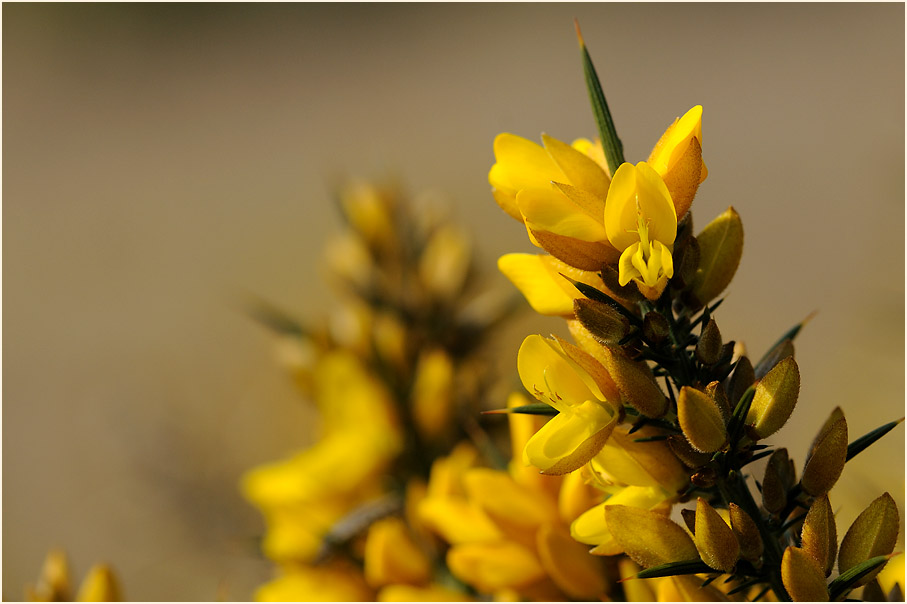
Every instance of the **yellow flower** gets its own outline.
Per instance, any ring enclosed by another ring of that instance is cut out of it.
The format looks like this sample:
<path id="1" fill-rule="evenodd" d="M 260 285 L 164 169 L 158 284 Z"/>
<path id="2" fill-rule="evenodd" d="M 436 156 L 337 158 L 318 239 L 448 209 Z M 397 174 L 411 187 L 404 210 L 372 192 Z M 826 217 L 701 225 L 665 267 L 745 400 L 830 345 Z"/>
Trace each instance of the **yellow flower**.
<path id="1" fill-rule="evenodd" d="M 605 227 L 609 239 L 613 246 L 622 252 L 618 263 L 620 285 L 626 285 L 633 278 L 640 286 L 640 290 L 651 299 L 657 298 L 673 273 L 672 249 L 677 230 L 677 215 L 667 187 L 657 172 L 643 161 L 634 166 L 626 162 L 618 168 L 608 194 L 604 213 Z"/>
<path id="2" fill-rule="evenodd" d="M 518 370 L 523 384 L 537 399 L 554 407 L 559 413 L 545 424 L 527 443 L 524 452 L 524 462 L 534 465 L 546 473 L 561 474 L 575 470 L 585 464 L 601 449 L 619 419 L 619 411 L 606 397 L 592 376 L 569 357 L 559 342 L 532 335 L 525 339 L 518 354 Z M 598 364 L 590 356 L 585 362 Z M 606 373 L 603 367 L 599 367 L 600 372 Z"/>
<path id="3" fill-rule="evenodd" d="M 657 298 L 673 271 L 671 254 L 677 222 L 688 210 L 699 185 L 708 175 L 701 158 L 701 106 L 696 106 L 670 126 L 653 149 L 645 168 L 624 163 L 612 177 L 607 170 L 600 145 L 579 139 L 572 146 L 543 134 L 544 148 L 528 140 L 507 133 L 497 136 L 494 145 L 496 161 L 488 175 L 496 201 L 513 217 L 525 223 L 531 241 L 574 269 L 596 272 L 606 265 L 619 264 L 621 285 L 635 278 L 642 292 L 652 299 Z"/>

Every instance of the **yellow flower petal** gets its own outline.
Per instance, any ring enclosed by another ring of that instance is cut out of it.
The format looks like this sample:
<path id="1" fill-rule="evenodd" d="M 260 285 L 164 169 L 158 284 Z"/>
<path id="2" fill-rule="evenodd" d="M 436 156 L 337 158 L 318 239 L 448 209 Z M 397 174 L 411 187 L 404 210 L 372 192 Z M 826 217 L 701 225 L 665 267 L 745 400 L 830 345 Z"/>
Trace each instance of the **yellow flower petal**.
<path id="1" fill-rule="evenodd" d="M 377 597 L 377 601 L 382 602 L 468 602 L 474 599 L 464 593 L 433 584 L 426 587 L 416 587 L 409 585 L 389 585 L 381 589 Z"/>
<path id="2" fill-rule="evenodd" d="M 478 505 L 492 518 L 496 520 L 500 519 L 525 528 L 530 527 L 534 528 L 544 523 L 554 521 L 558 516 L 557 508 L 552 500 L 539 497 L 538 493 L 514 481 L 507 473 L 486 468 L 474 468 L 467 472 L 463 479 L 470 501 Z"/>
<path id="3" fill-rule="evenodd" d="M 364 563 L 365 578 L 373 588 L 396 583 L 405 583 L 420 584 L 428 581 L 431 574 L 430 562 L 423 551 L 415 544 L 409 534 L 405 524 L 400 518 L 391 517 L 378 520 L 369 527 L 365 548 Z"/>
<path id="4" fill-rule="evenodd" d="M 554 162 L 563 172 L 571 184 L 581 189 L 588 191 L 604 200 L 607 194 L 609 183 L 609 178 L 599 165 L 578 149 L 552 137 L 542 134 L 543 145 Z"/>
<path id="5" fill-rule="evenodd" d="M 588 510 L 579 516 L 571 525 L 571 534 L 574 539 L 582 543 L 597 546 L 594 553 L 601 555 L 615 555 L 623 551 L 614 539 L 606 522 L 605 507 L 612 505 L 623 505 L 648 510 L 664 507 L 669 495 L 660 487 L 625 487 L 602 503 Z"/>
<path id="6" fill-rule="evenodd" d="M 629 435 L 630 426 L 623 425 L 616 428 L 600 452 L 592 461 L 592 470 L 600 474 L 608 481 L 618 484 L 647 487 L 660 487 L 672 493 L 684 488 L 689 476 L 665 442 L 635 442 L 636 438 L 653 435 L 655 433 L 646 428 Z"/>
<path id="7" fill-rule="evenodd" d="M 693 138 L 697 139 L 701 146 L 702 136 L 701 128 L 702 106 L 698 105 L 693 107 L 671 125 L 657 143 L 649 157 L 648 162 L 661 175 L 667 174 L 678 162 Z M 706 173 L 700 177 L 705 180 Z"/>
<path id="8" fill-rule="evenodd" d="M 545 577 L 545 572 L 535 555 L 528 549 L 516 543 L 499 541 L 491 543 L 470 543 L 454 545 L 447 553 L 447 564 L 454 576 L 486 594 L 504 588 L 519 588 Z"/>
<path id="9" fill-rule="evenodd" d="M 605 517 L 609 530 L 626 554 L 637 563 L 647 568 L 667 563 L 695 559 L 699 556 L 697 549 L 688 533 L 673 521 L 658 513 L 637 508 L 620 505 L 605 506 Z"/>
<path id="10" fill-rule="evenodd" d="M 640 219 L 647 224 L 649 239 L 659 241 L 668 246 L 672 245 L 676 234 L 677 218 L 675 209 L 669 193 L 661 177 L 644 162 L 640 162 L 635 166 L 629 163 L 622 164 L 618 169 L 611 184 L 606 202 L 604 221 L 608 238 L 615 248 L 622 251 L 634 243 L 640 241 L 638 231 Z"/>
<path id="11" fill-rule="evenodd" d="M 534 230 L 546 231 L 588 242 L 604 241 L 608 238 L 600 217 L 592 217 L 559 190 L 550 187 L 519 190 L 516 198 L 518 207 L 526 223 Z"/>
<path id="12" fill-rule="evenodd" d="M 523 294 L 534 310 L 542 315 L 563 316 L 573 316 L 573 300 L 583 296 L 562 274 L 603 291 L 604 285 L 599 276 L 594 273 L 576 269 L 548 255 L 516 254 L 507 254 L 498 259 L 498 268 Z"/>
<path id="13" fill-rule="evenodd" d="M 552 524 L 546 524 L 540 528 L 537 534 L 537 547 L 541 564 L 556 585 L 566 594 L 574 599 L 586 601 L 598 600 L 606 592 L 605 569 L 601 559 L 590 555 L 586 547 L 575 541 L 562 529 Z"/>
<path id="14" fill-rule="evenodd" d="M 428 497 L 420 502 L 418 512 L 421 521 L 451 544 L 495 541 L 503 536 L 501 532 L 480 508 L 461 498 L 444 498 Z"/>
<path id="15" fill-rule="evenodd" d="M 617 422 L 619 417 L 613 408 L 598 401 L 591 400 L 567 408 L 551 419 L 529 440 L 524 451 L 524 459 L 549 474 L 561 474 L 575 470 L 585 464 L 601 449 Z"/>

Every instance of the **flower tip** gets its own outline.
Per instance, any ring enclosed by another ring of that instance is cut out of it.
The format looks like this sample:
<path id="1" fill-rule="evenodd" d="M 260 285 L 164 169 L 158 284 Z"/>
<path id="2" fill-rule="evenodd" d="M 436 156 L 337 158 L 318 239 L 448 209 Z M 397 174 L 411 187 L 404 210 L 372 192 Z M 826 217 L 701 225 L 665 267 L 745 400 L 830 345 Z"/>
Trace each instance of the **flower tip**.
<path id="1" fill-rule="evenodd" d="M 582 36 L 578 20 L 577 18 L 574 18 L 574 24 L 577 37 L 581 50 L 585 48 L 585 44 Z"/>

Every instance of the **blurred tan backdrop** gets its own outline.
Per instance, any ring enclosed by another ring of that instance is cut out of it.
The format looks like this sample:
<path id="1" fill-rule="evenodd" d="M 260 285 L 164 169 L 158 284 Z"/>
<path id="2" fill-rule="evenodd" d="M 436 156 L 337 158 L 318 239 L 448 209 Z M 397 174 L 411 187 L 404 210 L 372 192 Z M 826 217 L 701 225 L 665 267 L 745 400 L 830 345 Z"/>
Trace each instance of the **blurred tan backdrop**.
<path id="1" fill-rule="evenodd" d="M 711 173 L 693 205 L 699 228 L 732 203 L 743 217 L 748 240 L 741 268 L 717 319 L 725 336 L 744 340 L 756 357 L 782 332 L 815 309 L 820 313 L 797 340 L 803 382 L 799 410 L 778 437 L 801 464 L 809 442 L 834 404 L 843 406 L 854 437 L 904 413 L 904 8 L 903 4 L 327 5 L 107 5 L 3 4 L 3 598 L 19 598 L 52 544 L 67 547 L 79 575 L 96 559 L 115 563 L 131 599 L 245 599 L 270 570 L 254 553 L 259 518 L 236 494 L 240 472 L 309 441 L 308 415 L 273 359 L 270 336 L 236 309 L 236 291 L 252 291 L 303 316 L 319 316 L 333 300 L 320 278 L 320 249 L 338 227 L 326 186 L 338 175 L 400 174 L 413 188 L 443 191 L 457 219 L 469 225 L 496 287 L 510 287 L 493 269 L 497 254 L 531 249 L 523 229 L 495 206 L 486 179 L 495 133 L 509 131 L 536 139 L 542 131 L 566 140 L 594 133 L 571 19 L 579 17 L 630 160 L 643 160 L 667 124 L 694 104 L 704 104 L 704 150 Z M 832 496 L 844 528 L 871 499 L 887 488 L 904 508 L 904 431 L 901 427 L 850 465 Z M 532 318 L 501 343 L 501 364 L 511 372 L 523 334 L 560 328 L 558 321 Z"/>

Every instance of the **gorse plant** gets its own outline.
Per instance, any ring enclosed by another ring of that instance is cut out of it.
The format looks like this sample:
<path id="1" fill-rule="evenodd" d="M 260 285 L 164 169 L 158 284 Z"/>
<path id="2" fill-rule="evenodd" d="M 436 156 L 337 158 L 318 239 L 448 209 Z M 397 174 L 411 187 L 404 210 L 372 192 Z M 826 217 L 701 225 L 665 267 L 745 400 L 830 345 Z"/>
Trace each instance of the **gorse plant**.
<path id="1" fill-rule="evenodd" d="M 870 504 L 840 541 L 829 494 L 849 460 L 900 423 L 892 422 L 852 440 L 841 408 L 832 410 L 801 467 L 768 441 L 787 421 L 799 400 L 800 376 L 792 343 L 806 321 L 795 326 L 754 363 L 740 344 L 726 340 L 715 321 L 721 295 L 735 275 L 743 250 L 742 218 L 730 207 L 695 234 L 691 207 L 708 174 L 702 152 L 702 107 L 694 107 L 668 127 L 645 162 L 627 163 L 591 58 L 580 38 L 584 70 L 600 138 L 565 143 L 543 134 L 541 146 L 510 133 L 497 136 L 489 179 L 496 202 L 523 225 L 542 254 L 506 254 L 497 264 L 539 314 L 565 318 L 573 341 L 530 334 L 519 349 L 516 367 L 526 392 L 511 393 L 505 407 L 487 413 L 507 414 L 511 459 L 498 450 L 493 421 L 480 422 L 479 409 L 503 406 L 490 400 L 492 380 L 483 357 L 488 337 L 512 309 L 473 297 L 475 273 L 466 239 L 448 224 L 418 218 L 398 188 L 351 186 L 338 195 L 347 233 L 329 249 L 329 266 L 344 290 L 344 301 L 328 321 L 306 325 L 260 305 L 255 314 L 283 336 L 285 355 L 301 389 L 317 405 L 322 427 L 316 444 L 286 460 L 253 469 L 243 478 L 243 492 L 265 515 L 264 553 L 278 565 L 277 577 L 255 593 L 263 600 L 585 600 L 678 601 L 839 600 L 858 593 L 864 598 L 901 597 L 902 576 L 877 578 L 894 551 L 900 514 L 887 492 Z M 750 474 L 761 459 L 765 473 Z"/>
<path id="2" fill-rule="evenodd" d="M 737 597 L 802 601 L 840 600 L 862 585 L 870 596 L 881 591 L 873 580 L 892 555 L 899 529 L 899 512 L 888 492 L 873 501 L 848 529 L 840 545 L 828 495 L 848 461 L 898 424 L 893 421 L 850 443 L 844 411 L 836 407 L 821 428 L 799 473 L 785 450 L 764 442 L 785 424 L 797 404 L 801 380 L 792 344 L 804 323 L 795 326 L 754 364 L 741 346 L 724 340 L 714 317 L 721 295 L 734 276 L 743 250 L 743 221 L 731 207 L 694 236 L 691 204 L 708 171 L 702 158 L 702 107 L 696 106 L 669 126 L 645 162 L 627 163 L 589 54 L 580 35 L 583 66 L 601 140 L 564 143 L 543 134 L 541 146 L 511 134 L 500 134 L 494 144 L 496 162 L 488 175 L 498 205 L 526 226 L 531 241 L 548 254 L 507 254 L 498 264 L 538 313 L 564 317 L 577 344 L 533 335 L 526 338 L 518 355 L 518 369 L 524 386 L 540 402 L 509 411 L 554 416 L 526 442 L 523 458 L 546 474 L 582 473 L 608 497 L 571 523 L 572 536 L 602 556 L 624 554 L 643 569 L 620 563 L 623 578 L 672 578 L 654 586 L 634 580 L 623 585 L 627 599 L 687 600 Z M 667 517 L 673 505 L 695 500 L 696 508 L 681 510 L 686 529 Z M 748 474 L 754 461 L 769 457 L 762 480 Z"/>

